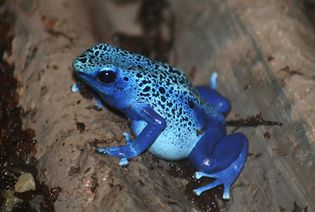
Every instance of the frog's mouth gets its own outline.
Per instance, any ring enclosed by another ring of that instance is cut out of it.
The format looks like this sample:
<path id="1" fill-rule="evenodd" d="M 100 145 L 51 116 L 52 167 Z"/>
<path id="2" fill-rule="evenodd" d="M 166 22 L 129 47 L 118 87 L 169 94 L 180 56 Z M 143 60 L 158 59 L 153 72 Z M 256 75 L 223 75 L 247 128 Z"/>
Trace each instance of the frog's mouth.
<path id="1" fill-rule="evenodd" d="M 78 78 L 84 82 L 84 84 L 88 85 L 89 87 L 93 87 L 93 84 L 97 81 L 92 79 L 94 78 L 91 78 L 91 76 L 88 76 L 90 75 L 84 72 L 75 70 L 76 77 L 77 75 L 78 77 Z"/>

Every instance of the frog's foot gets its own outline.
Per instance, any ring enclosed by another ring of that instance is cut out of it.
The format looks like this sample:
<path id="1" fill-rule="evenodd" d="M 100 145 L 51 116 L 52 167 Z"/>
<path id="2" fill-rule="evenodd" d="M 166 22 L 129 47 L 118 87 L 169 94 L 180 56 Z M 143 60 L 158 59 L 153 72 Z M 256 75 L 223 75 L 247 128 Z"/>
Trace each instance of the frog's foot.
<path id="1" fill-rule="evenodd" d="M 135 147 L 134 146 L 132 142 L 131 144 L 123 145 L 124 146 L 106 147 L 100 147 L 96 148 L 96 151 L 101 154 L 106 154 L 114 157 L 125 158 L 131 158 L 139 155 L 139 153 Z"/>
<path id="2" fill-rule="evenodd" d="M 96 148 L 96 152 L 101 154 L 105 154 L 116 157 L 120 157 L 119 165 L 121 166 L 125 166 L 129 164 L 128 160 L 125 156 L 123 149 L 125 147 L 130 146 L 131 142 L 132 144 L 132 139 L 129 133 L 125 132 L 123 134 L 126 145 L 127 146 L 117 147 L 107 147 L 109 148 L 100 147 Z"/>
<path id="3" fill-rule="evenodd" d="M 81 83 L 75 83 L 71 86 L 71 90 L 73 93 L 78 92 L 79 92 L 82 87 Z"/>
<path id="4" fill-rule="evenodd" d="M 220 185 L 224 185 L 223 199 L 230 199 L 230 188 L 233 183 L 238 177 L 245 163 L 247 155 L 247 143 L 245 143 L 245 146 L 237 159 L 224 169 L 220 171 L 213 173 L 199 172 L 195 172 L 195 179 L 199 179 L 203 177 L 215 178 L 217 180 L 215 180 L 209 184 L 199 188 L 193 190 L 194 194 L 198 195 L 198 196 L 203 192 L 211 189 Z"/>
<path id="5" fill-rule="evenodd" d="M 214 90 L 218 89 L 217 88 L 217 83 L 218 73 L 217 72 L 213 72 L 210 77 L 210 88 Z"/>
<path id="6" fill-rule="evenodd" d="M 224 188 L 223 199 L 230 199 L 230 187 L 238 177 L 241 171 L 245 164 L 247 158 L 248 150 L 248 142 L 246 137 L 241 133 L 234 133 L 221 139 L 216 133 L 215 135 L 215 131 L 209 128 L 190 154 L 188 158 L 194 167 L 198 170 L 202 170 L 195 173 L 195 178 L 199 179 L 202 177 L 206 177 L 215 178 L 215 180 L 211 183 L 202 187 L 195 189 L 194 194 L 199 195 L 203 192 L 223 184 Z M 215 138 L 220 139 L 220 140 L 213 144 Z"/>
<path id="7" fill-rule="evenodd" d="M 102 154 L 106 154 L 114 157 L 118 157 L 120 158 L 119 165 L 122 166 L 127 166 L 129 163 L 128 159 L 126 155 L 127 155 L 126 150 L 128 146 L 127 144 L 126 146 L 116 147 L 106 147 L 108 148 L 100 147 L 96 148 L 96 152 Z"/>
<path id="8" fill-rule="evenodd" d="M 230 199 L 230 188 L 235 179 L 231 180 L 231 176 L 225 176 L 226 173 L 223 170 L 222 172 L 213 174 L 209 174 L 202 172 L 195 172 L 194 178 L 199 179 L 202 177 L 216 178 L 218 178 L 209 184 L 198 188 L 193 190 L 193 193 L 198 196 L 200 196 L 203 192 L 211 189 L 216 187 L 220 185 L 222 185 L 224 186 L 223 199 Z M 227 178 L 229 179 L 224 179 Z"/>
<path id="9" fill-rule="evenodd" d="M 235 180 L 236 180 L 240 173 L 245 163 L 247 154 L 246 152 L 247 150 L 248 149 L 244 148 L 244 152 L 241 153 L 239 157 L 226 168 L 220 171 L 215 173 L 195 172 L 194 178 L 199 179 L 203 177 L 215 178 L 217 180 L 215 180 L 209 184 L 199 188 L 193 190 L 194 194 L 198 195 L 198 196 L 203 192 L 211 189 L 220 185 L 224 185 L 223 199 L 230 199 L 230 190 L 231 186 Z"/>

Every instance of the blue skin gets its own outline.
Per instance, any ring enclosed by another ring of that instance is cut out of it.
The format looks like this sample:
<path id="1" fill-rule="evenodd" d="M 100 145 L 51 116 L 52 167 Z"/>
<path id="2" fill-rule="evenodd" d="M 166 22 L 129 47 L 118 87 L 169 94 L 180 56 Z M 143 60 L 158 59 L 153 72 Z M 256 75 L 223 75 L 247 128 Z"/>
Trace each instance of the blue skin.
<path id="1" fill-rule="evenodd" d="M 137 156 L 147 150 L 157 157 L 168 160 L 178 160 L 187 158 L 197 171 L 194 176 L 198 179 L 204 177 L 216 178 L 212 183 L 194 190 L 196 195 L 220 185 L 224 186 L 223 199 L 230 199 L 230 187 L 239 175 L 246 161 L 248 150 L 248 139 L 241 133 L 226 134 L 225 117 L 229 112 L 231 107 L 229 101 L 216 91 L 216 83 L 217 73 L 213 74 L 210 80 L 210 87 L 194 87 L 183 72 L 169 65 L 151 60 L 140 55 L 131 53 L 107 44 L 99 44 L 90 48 L 74 60 L 73 67 L 75 73 L 83 83 L 90 87 L 99 94 L 103 101 L 124 113 L 131 122 L 131 128 L 136 137 L 133 141 L 128 133 L 124 133 L 125 145 L 116 147 L 97 148 L 97 152 L 120 158 L 120 166 L 128 165 L 128 160 Z M 78 91 L 79 87 L 74 86 L 73 91 Z"/>

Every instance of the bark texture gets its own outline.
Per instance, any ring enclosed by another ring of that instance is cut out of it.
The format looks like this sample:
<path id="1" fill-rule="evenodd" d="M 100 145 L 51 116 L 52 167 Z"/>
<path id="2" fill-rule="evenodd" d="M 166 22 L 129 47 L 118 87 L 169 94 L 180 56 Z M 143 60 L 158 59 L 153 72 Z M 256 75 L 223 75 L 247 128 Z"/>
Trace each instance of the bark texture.
<path id="1" fill-rule="evenodd" d="M 306 18 L 302 4 L 287 0 L 248 1 L 244 0 L 208 1 L 171 0 L 171 5 L 176 17 L 175 46 L 171 63 L 176 64 L 188 73 L 194 68 L 196 71 L 193 78 L 193 84 L 207 84 L 210 73 L 214 70 L 219 71 L 219 90 L 231 100 L 233 109 L 228 119 L 253 115 L 261 112 L 265 119 L 283 122 L 283 127 L 264 127 L 241 129 L 249 138 L 251 155 L 240 177 L 233 186 L 231 199 L 221 211 L 277 211 L 281 209 L 292 210 L 296 204 L 311 211 L 315 211 L 315 180 L 315 139 L 314 135 L 315 115 L 313 107 L 315 100 L 315 50 L 314 45 L 315 39 L 314 28 Z M 191 211 L 198 210 L 186 197 L 183 190 L 187 182 L 169 175 L 167 162 L 157 160 L 147 153 L 133 160 L 127 168 L 119 168 L 117 159 L 109 157 L 101 157 L 95 153 L 90 144 L 96 141 L 106 142 L 105 145 L 118 145 L 123 143 L 122 132 L 128 131 L 127 121 L 105 108 L 102 112 L 93 109 L 93 101 L 70 92 L 70 87 L 74 82 L 71 67 L 72 60 L 82 51 L 98 42 L 108 42 L 112 32 L 119 30 L 137 33 L 139 30 L 134 22 L 135 6 L 118 6 L 111 1 L 56 0 L 22 1 L 15 0 L 11 4 L 17 19 L 14 43 L 15 74 L 21 82 L 20 101 L 25 110 L 25 125 L 36 130 L 37 147 L 41 179 L 54 186 L 60 186 L 63 190 L 55 204 L 56 211 Z"/>

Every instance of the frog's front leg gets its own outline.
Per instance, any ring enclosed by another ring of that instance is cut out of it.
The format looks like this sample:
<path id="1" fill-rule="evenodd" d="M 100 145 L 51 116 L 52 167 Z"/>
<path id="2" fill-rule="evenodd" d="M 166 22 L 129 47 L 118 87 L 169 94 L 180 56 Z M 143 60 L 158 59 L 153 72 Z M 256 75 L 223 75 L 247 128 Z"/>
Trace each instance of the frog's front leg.
<path id="1" fill-rule="evenodd" d="M 230 199 L 230 188 L 233 183 L 237 178 L 246 162 L 248 151 L 248 141 L 246 137 L 241 133 L 234 133 L 230 135 L 222 137 L 222 132 L 213 127 L 209 127 L 206 131 L 204 135 L 194 148 L 190 154 L 188 159 L 197 171 L 194 176 L 198 179 L 202 177 L 206 177 L 217 178 L 213 182 L 205 186 L 195 189 L 194 192 L 196 195 L 200 195 L 203 191 L 209 190 L 219 185 L 224 185 L 223 199 Z"/>
<path id="2" fill-rule="evenodd" d="M 124 133 L 125 140 L 127 145 L 117 147 L 97 148 L 97 152 L 103 154 L 108 154 L 108 155 L 121 158 L 120 165 L 123 166 L 128 164 L 128 159 L 135 157 L 139 155 L 150 147 L 160 134 L 164 130 L 166 126 L 166 122 L 164 118 L 154 111 L 153 108 L 147 105 L 141 105 L 137 104 L 128 109 L 131 116 L 144 121 L 148 123 L 147 125 L 135 139 L 133 142 L 128 134 Z"/>

